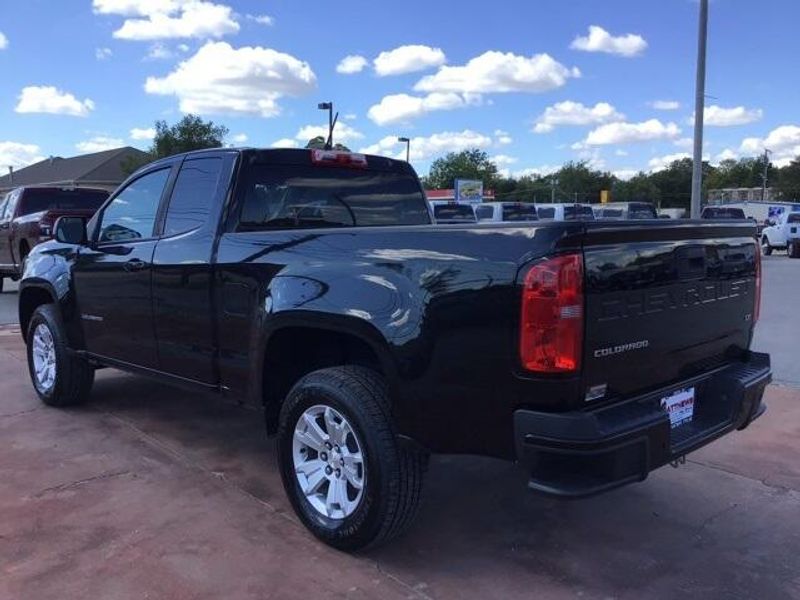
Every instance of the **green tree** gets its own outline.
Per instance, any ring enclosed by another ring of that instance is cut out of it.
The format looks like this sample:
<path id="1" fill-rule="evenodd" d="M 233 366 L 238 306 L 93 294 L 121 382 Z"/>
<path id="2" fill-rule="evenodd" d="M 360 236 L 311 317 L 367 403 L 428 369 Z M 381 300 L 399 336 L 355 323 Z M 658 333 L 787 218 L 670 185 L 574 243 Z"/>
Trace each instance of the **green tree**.
<path id="1" fill-rule="evenodd" d="M 776 177 L 776 182 L 773 186 L 781 196 L 781 199 L 792 201 L 800 201 L 800 155 L 787 165 L 777 170 Z"/>
<path id="2" fill-rule="evenodd" d="M 592 203 L 600 201 L 600 190 L 611 190 L 615 178 L 609 173 L 591 169 L 587 161 L 574 162 L 570 161 L 563 166 L 551 176 L 556 181 L 557 193 L 557 199 L 571 201 L 577 198 L 578 201 Z"/>
<path id="3" fill-rule="evenodd" d="M 181 153 L 201 149 L 221 147 L 229 131 L 227 127 L 218 125 L 211 121 L 205 121 L 197 115 L 189 114 L 170 127 L 164 120 L 155 121 L 155 127 L 156 133 L 146 158 L 138 160 L 128 160 L 123 164 L 123 168 L 128 174 L 154 160 Z"/>
<path id="4" fill-rule="evenodd" d="M 305 147 L 307 149 L 317 149 L 324 150 L 326 146 L 327 142 L 326 138 L 322 136 L 316 136 L 308 141 Z M 334 144 L 332 149 L 338 151 L 351 152 L 350 148 L 340 143 Z"/>
<path id="5" fill-rule="evenodd" d="M 423 179 L 423 183 L 427 189 L 448 189 L 453 187 L 455 179 L 473 179 L 483 181 L 485 189 L 494 189 L 499 180 L 497 167 L 490 159 L 487 152 L 474 148 L 455 153 L 448 153 L 445 157 L 437 159 L 432 164 L 428 176 Z"/>

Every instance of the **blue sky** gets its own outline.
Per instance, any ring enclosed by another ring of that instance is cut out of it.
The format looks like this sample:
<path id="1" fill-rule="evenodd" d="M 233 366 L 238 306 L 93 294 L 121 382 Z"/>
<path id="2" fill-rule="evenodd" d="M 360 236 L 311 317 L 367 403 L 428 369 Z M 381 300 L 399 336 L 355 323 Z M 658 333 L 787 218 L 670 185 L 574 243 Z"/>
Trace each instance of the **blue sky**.
<path id="1" fill-rule="evenodd" d="M 510 174 L 545 172 L 569 160 L 584 160 L 625 177 L 636 171 L 657 169 L 668 160 L 690 152 L 698 3 L 694 0 L 534 0 L 509 2 L 440 2 L 408 0 L 398 3 L 265 0 L 28 0 L 5 6 L 0 21 L 0 171 L 50 155 L 65 156 L 127 144 L 148 147 L 147 131 L 156 119 L 174 121 L 189 110 L 230 127 L 229 143 L 261 146 L 303 144 L 325 120 L 316 103 L 333 99 L 341 115 L 336 137 L 353 149 L 402 156 L 396 136 L 412 137 L 412 163 L 423 174 L 436 157 L 471 146 L 483 147 Z M 707 93 L 706 153 L 711 160 L 757 154 L 766 146 L 781 165 L 800 152 L 800 81 L 797 75 L 796 27 L 800 19 L 800 4 L 795 0 L 775 0 L 756 6 L 742 0 L 712 0 L 710 12 Z"/>

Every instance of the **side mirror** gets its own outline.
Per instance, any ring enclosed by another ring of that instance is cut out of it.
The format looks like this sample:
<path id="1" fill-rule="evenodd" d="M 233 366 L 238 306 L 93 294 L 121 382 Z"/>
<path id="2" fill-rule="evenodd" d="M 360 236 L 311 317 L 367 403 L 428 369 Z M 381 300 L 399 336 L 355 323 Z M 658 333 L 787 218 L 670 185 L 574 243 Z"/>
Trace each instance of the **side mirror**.
<path id="1" fill-rule="evenodd" d="M 63 243 L 77 245 L 85 245 L 87 241 L 86 220 L 81 217 L 62 216 L 57 219 L 54 228 L 54 236 L 57 241 Z"/>

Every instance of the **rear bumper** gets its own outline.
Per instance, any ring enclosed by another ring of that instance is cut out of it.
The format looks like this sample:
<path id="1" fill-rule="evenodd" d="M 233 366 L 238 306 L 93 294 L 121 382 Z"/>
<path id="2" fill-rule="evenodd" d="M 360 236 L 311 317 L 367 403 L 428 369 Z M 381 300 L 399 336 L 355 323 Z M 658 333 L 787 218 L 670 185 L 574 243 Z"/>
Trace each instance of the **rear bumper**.
<path id="1" fill-rule="evenodd" d="M 735 429 L 743 429 L 766 410 L 762 400 L 765 387 L 772 380 L 769 354 L 750 352 L 747 359 L 659 390 L 590 412 L 552 413 L 519 410 L 514 413 L 514 427 L 517 458 L 531 473 L 530 488 L 556 496 L 577 497 L 595 494 L 646 478 L 649 472 L 690 452 Z M 672 430 L 667 414 L 660 406 L 661 399 L 672 392 L 689 387 L 695 387 L 695 413 L 692 422 Z"/>

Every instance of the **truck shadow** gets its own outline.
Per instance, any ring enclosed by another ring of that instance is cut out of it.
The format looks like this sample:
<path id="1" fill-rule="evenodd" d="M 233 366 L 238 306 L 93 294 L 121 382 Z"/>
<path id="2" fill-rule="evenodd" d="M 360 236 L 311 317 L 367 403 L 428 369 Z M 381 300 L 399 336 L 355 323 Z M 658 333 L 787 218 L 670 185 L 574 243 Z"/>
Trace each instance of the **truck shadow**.
<path id="1" fill-rule="evenodd" d="M 410 585 L 422 597 L 468 597 L 493 598 L 575 595 L 594 597 L 690 597 L 704 592 L 713 596 L 783 597 L 800 568 L 799 539 L 785 525 L 800 508 L 800 499 L 758 485 L 751 480 L 691 462 L 680 470 L 662 469 L 645 482 L 590 499 L 568 501 L 541 497 L 526 490 L 526 474 L 512 463 L 468 456 L 441 456 L 431 460 L 421 512 L 409 533 L 387 546 L 368 552 L 353 560 L 375 560 L 377 568 Z M 109 370 L 99 372 L 90 409 L 106 413 L 157 440 L 198 468 L 210 472 L 287 514 L 292 512 L 281 485 L 273 442 L 265 438 L 262 413 Z"/>

